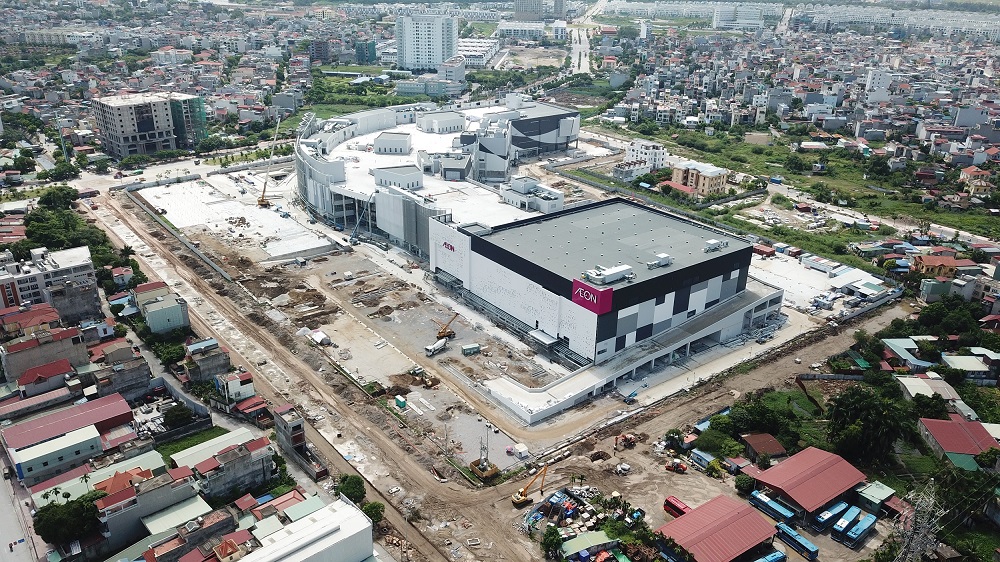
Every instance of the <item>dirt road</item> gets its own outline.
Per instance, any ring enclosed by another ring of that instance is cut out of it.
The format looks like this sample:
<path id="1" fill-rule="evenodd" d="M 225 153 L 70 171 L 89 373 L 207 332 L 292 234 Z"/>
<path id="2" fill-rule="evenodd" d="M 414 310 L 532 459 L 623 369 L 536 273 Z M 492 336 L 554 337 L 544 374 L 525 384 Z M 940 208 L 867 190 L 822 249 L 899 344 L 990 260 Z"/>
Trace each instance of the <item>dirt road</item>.
<path id="1" fill-rule="evenodd" d="M 154 234 L 146 218 L 139 218 L 122 206 L 124 196 L 105 197 L 107 208 L 147 244 L 155 255 L 165 260 L 169 269 L 212 305 L 219 318 L 207 319 L 192 312 L 192 324 L 197 333 L 215 337 L 230 349 L 233 362 L 248 367 L 253 374 L 260 394 L 277 405 L 286 402 L 273 380 L 220 334 L 220 322 L 227 322 L 260 350 L 266 350 L 271 364 L 280 370 L 280 376 L 294 378 L 305 394 L 319 397 L 343 418 L 345 433 L 359 436 L 373 443 L 402 487 L 420 500 L 423 513 L 419 528 L 407 522 L 406 515 L 391 498 L 374 487 L 369 489 L 368 498 L 386 503 L 386 518 L 425 560 L 455 559 L 454 545 L 446 543 L 444 537 L 454 536 L 454 521 L 491 549 L 465 553 L 477 560 L 499 559 L 512 560 L 531 559 L 537 556 L 537 546 L 510 528 L 518 513 L 510 506 L 509 495 L 524 482 L 514 481 L 495 488 L 473 490 L 454 482 L 440 483 L 417 458 L 436 454 L 423 438 L 402 428 L 384 412 L 378 417 L 363 415 L 355 405 L 332 390 L 330 381 L 292 352 L 278 336 L 249 318 L 248 311 L 229 298 L 218 294 L 211 281 L 200 276 L 174 253 L 172 241 Z M 644 416 L 645 422 L 634 430 L 656 435 L 670 428 L 688 423 L 729 403 L 739 394 L 765 386 L 778 386 L 803 368 L 789 357 L 742 375 L 707 385 L 693 395 L 668 401 L 656 407 L 657 416 Z M 854 329 L 844 329 L 841 333 L 799 352 L 804 365 L 823 360 L 830 354 L 841 351 L 850 344 Z M 335 471 L 357 473 L 355 469 L 320 431 L 309 425 L 307 435 Z M 873 331 L 907 312 L 896 306 L 860 324 L 868 331 Z M 485 412 L 495 407 L 469 392 L 466 396 Z M 152 280 L 161 277 L 139 256 L 143 270 Z M 529 429 L 567 432 L 566 428 Z M 320 281 L 314 287 L 325 287 Z"/>

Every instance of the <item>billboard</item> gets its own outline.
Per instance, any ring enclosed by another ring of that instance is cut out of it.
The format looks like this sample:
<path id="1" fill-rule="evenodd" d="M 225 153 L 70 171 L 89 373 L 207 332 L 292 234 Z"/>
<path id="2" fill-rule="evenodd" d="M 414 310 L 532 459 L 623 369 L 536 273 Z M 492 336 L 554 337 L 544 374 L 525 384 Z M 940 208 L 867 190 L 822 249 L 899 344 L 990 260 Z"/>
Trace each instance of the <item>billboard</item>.
<path id="1" fill-rule="evenodd" d="M 612 301 L 613 289 L 610 287 L 598 289 L 578 279 L 574 279 L 572 289 L 572 301 L 577 304 L 599 315 L 609 312 L 612 308 Z"/>

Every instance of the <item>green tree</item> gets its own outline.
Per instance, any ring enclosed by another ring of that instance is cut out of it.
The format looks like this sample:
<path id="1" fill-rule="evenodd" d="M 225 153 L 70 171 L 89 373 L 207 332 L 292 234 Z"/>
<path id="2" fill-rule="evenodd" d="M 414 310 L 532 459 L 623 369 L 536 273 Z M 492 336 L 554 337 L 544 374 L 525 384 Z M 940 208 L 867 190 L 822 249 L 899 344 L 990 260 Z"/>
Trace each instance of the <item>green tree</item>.
<path id="1" fill-rule="evenodd" d="M 39 508 L 36 512 L 33 522 L 34 531 L 46 542 L 57 545 L 62 545 L 91 535 L 99 529 L 98 511 L 94 502 L 108 494 L 98 490 L 89 492 L 74 500 L 62 504 L 56 503 L 50 503 Z"/>
<path id="2" fill-rule="evenodd" d="M 982 468 L 993 470 L 997 465 L 997 461 L 1000 460 L 1000 448 L 992 447 L 988 450 L 982 452 L 975 456 L 976 461 Z"/>
<path id="3" fill-rule="evenodd" d="M 184 345 L 178 343 L 160 342 L 150 343 L 150 347 L 156 357 L 165 365 L 170 365 L 182 361 L 186 355 L 186 351 Z M 137 333 L 144 339 L 143 335 L 137 328 Z"/>
<path id="4" fill-rule="evenodd" d="M 175 429 L 186 425 L 192 422 L 194 418 L 194 414 L 192 410 L 185 405 L 178 405 L 169 409 L 164 413 L 163 420 L 164 425 L 170 429 Z"/>
<path id="5" fill-rule="evenodd" d="M 559 559 L 559 551 L 563 542 L 557 526 L 547 526 L 541 540 L 541 548 L 544 554 L 547 559 Z"/>
<path id="6" fill-rule="evenodd" d="M 117 323 L 114 328 L 114 333 L 116 338 L 123 338 L 127 336 L 128 332 L 127 327 L 123 324 Z"/>
<path id="7" fill-rule="evenodd" d="M 829 438 L 840 454 L 848 458 L 866 463 L 878 463 L 886 460 L 891 452 L 895 441 L 904 435 L 908 417 L 903 409 L 898 403 L 884 397 L 874 389 L 863 385 L 856 385 L 850 387 L 833 398 L 830 402 L 828 414 L 829 420 L 828 428 Z"/>
<path id="8" fill-rule="evenodd" d="M 763 453 L 757 457 L 756 465 L 759 469 L 764 470 L 769 469 L 772 465 L 772 461 L 770 455 Z"/>
<path id="9" fill-rule="evenodd" d="M 35 160 L 31 157 L 22 156 L 14 157 L 11 167 L 12 169 L 17 170 L 23 173 L 29 173 L 35 171 L 37 164 Z"/>
<path id="10" fill-rule="evenodd" d="M 796 154 L 791 154 L 785 159 L 784 167 L 789 171 L 795 173 L 802 172 L 806 167 L 806 163 L 801 157 Z"/>
<path id="11" fill-rule="evenodd" d="M 74 188 L 64 185 L 58 185 L 47 189 L 39 198 L 38 202 L 39 206 L 45 209 L 56 211 L 57 210 L 67 210 L 71 208 L 72 202 L 79 199 L 79 192 Z"/>
<path id="12" fill-rule="evenodd" d="M 98 160 L 95 164 L 95 172 L 98 174 L 105 174 L 109 172 L 110 166 L 109 160 L 105 159 L 101 159 L 103 160 Z"/>
<path id="13" fill-rule="evenodd" d="M 81 169 L 85 169 L 90 163 L 89 157 L 85 154 L 80 153 L 75 157 L 74 162 L 77 167 Z"/>
<path id="14" fill-rule="evenodd" d="M 361 509 L 369 518 L 374 524 L 378 524 L 382 519 L 384 515 L 385 505 L 379 502 L 368 502 L 363 505 Z"/>
<path id="15" fill-rule="evenodd" d="M 366 493 L 364 480 L 359 475 L 349 475 L 345 474 L 341 475 L 335 490 L 342 494 L 355 504 L 362 504 Z"/>
<path id="16" fill-rule="evenodd" d="M 745 474 L 741 474 L 736 476 L 734 484 L 737 491 L 742 494 L 748 494 L 752 492 L 755 486 L 755 480 L 751 477 Z"/>
<path id="17" fill-rule="evenodd" d="M 718 414 L 710 418 L 710 428 L 729 436 L 734 436 L 734 426 L 733 422 L 728 415 Z"/>
<path id="18" fill-rule="evenodd" d="M 913 397 L 912 405 L 916 418 L 944 419 L 949 419 L 948 404 L 939 393 L 935 393 L 931 396 L 919 394 Z"/>

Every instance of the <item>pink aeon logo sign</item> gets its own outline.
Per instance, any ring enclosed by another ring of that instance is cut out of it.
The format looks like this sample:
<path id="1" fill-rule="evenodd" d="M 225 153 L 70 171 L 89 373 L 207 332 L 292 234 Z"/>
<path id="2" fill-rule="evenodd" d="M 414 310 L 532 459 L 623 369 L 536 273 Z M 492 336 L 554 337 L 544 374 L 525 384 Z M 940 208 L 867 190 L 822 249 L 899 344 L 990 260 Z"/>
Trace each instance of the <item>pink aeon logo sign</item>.
<path id="1" fill-rule="evenodd" d="M 452 252 L 455 252 L 455 246 L 450 243 L 446 241 L 442 244 L 444 248 L 445 248 Z"/>
<path id="2" fill-rule="evenodd" d="M 613 289 L 609 287 L 601 289 L 597 289 L 589 285 L 578 279 L 573 279 L 573 286 L 572 301 L 577 304 L 599 315 L 611 311 L 612 307 L 612 299 Z"/>

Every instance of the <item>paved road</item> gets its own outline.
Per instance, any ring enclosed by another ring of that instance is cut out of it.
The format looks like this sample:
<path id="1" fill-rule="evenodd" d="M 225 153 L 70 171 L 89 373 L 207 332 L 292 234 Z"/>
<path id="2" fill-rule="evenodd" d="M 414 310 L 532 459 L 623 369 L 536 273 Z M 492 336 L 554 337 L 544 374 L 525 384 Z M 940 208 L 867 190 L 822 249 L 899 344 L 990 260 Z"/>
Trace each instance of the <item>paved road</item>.
<path id="1" fill-rule="evenodd" d="M 13 486 L 17 481 L 5 480 L 2 485 L 4 490 L 0 495 L 0 532 L 0 560 L 15 562 L 33 562 L 39 560 L 26 538 L 28 535 L 25 531 L 25 522 L 21 517 L 22 509 L 16 509 Z M 14 548 L 13 552 L 10 551 L 8 545 L 11 541 L 21 541 Z"/>

